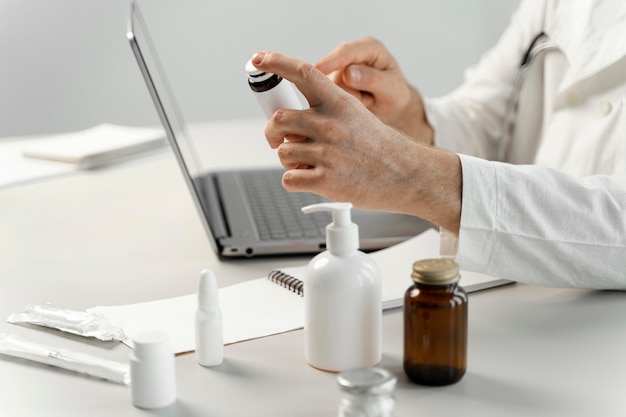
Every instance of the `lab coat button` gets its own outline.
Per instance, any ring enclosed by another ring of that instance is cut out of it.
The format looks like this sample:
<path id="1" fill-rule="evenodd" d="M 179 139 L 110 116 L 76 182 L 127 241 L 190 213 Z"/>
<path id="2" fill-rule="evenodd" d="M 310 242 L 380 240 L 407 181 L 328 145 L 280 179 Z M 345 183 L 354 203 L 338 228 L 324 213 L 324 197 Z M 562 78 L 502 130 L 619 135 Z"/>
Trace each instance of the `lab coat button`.
<path id="1" fill-rule="evenodd" d="M 603 115 L 608 115 L 612 110 L 612 105 L 610 101 L 604 100 L 599 103 L 599 107 L 600 111 Z"/>

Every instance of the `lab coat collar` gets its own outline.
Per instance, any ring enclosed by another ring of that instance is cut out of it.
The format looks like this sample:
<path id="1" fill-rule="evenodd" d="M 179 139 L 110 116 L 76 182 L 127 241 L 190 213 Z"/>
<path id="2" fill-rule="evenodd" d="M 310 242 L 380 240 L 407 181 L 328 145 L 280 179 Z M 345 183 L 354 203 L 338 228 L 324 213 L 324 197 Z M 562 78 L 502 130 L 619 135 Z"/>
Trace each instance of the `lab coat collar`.
<path id="1" fill-rule="evenodd" d="M 565 0 L 560 2 L 555 0 L 552 18 L 548 20 L 546 31 L 548 35 L 560 48 L 568 60 L 569 68 L 562 81 L 559 88 L 560 93 L 569 89 L 579 82 L 602 71 L 602 70 L 626 56 L 626 4 L 625 0 Z"/>

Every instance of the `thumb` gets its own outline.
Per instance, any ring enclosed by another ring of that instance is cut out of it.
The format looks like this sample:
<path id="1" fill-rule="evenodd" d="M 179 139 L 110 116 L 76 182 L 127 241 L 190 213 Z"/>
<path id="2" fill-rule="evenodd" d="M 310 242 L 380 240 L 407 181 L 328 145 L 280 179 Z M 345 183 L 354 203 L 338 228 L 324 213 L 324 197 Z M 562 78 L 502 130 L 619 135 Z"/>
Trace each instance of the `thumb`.
<path id="1" fill-rule="evenodd" d="M 376 95 L 382 92 L 381 90 L 385 84 L 385 71 L 379 70 L 367 65 L 354 64 L 349 66 L 344 70 L 343 77 L 343 82 L 352 89 L 370 93 Z"/>

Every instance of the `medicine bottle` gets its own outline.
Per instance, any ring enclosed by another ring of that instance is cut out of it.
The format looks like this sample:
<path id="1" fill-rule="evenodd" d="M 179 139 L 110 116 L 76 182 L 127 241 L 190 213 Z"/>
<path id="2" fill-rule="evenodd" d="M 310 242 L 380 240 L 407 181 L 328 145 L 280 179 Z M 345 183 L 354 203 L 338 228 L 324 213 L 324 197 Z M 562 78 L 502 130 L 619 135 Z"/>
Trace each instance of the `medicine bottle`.
<path id="1" fill-rule="evenodd" d="M 394 408 L 395 402 L 392 394 L 397 382 L 397 377 L 384 369 L 371 367 L 360 367 L 347 370 L 339 374 L 337 380 L 342 392 L 342 397 L 339 404 L 338 417 L 391 417 Z"/>
<path id="2" fill-rule="evenodd" d="M 466 292 L 458 285 L 459 277 L 459 266 L 454 261 L 446 259 L 426 259 L 414 263 L 411 277 L 415 283 L 405 292 L 404 307 L 404 370 L 409 379 L 417 384 L 436 386 L 452 384 L 460 380 L 466 371 L 468 300 Z"/>
<path id="3" fill-rule="evenodd" d="M 279 109 L 288 109 L 301 110 L 304 108 L 297 93 L 296 89 L 292 83 L 276 74 L 263 72 L 255 68 L 250 59 L 245 65 L 245 69 L 248 75 L 248 83 L 268 119 Z"/>
<path id="4" fill-rule="evenodd" d="M 145 409 L 157 409 L 172 405 L 176 400 L 176 388 L 174 355 L 170 344 L 168 335 L 162 332 L 153 331 L 139 334 L 132 339 L 134 347 L 130 358 L 131 390 L 132 402 L 137 407 Z"/>
<path id="5" fill-rule="evenodd" d="M 224 357 L 223 328 L 222 315 L 219 305 L 217 283 L 214 273 L 210 269 L 206 269 L 202 271 L 198 288 L 198 305 L 195 314 L 195 333 L 196 359 L 199 364 L 206 367 L 216 366 L 222 364 Z"/>

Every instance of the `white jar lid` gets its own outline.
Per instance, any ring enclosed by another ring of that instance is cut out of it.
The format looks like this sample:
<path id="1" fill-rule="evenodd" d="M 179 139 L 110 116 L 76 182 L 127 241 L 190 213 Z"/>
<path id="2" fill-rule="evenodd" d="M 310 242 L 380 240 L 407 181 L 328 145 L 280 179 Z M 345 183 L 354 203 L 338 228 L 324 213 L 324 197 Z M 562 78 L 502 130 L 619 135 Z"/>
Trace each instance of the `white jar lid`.
<path id="1" fill-rule="evenodd" d="M 151 331 L 136 335 L 133 339 L 134 353 L 137 358 L 147 359 L 150 358 L 159 358 L 173 355 L 168 335 L 166 333 L 157 331 Z"/>

